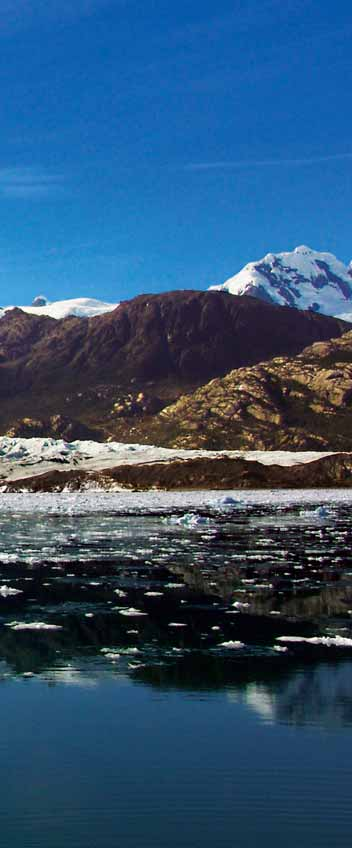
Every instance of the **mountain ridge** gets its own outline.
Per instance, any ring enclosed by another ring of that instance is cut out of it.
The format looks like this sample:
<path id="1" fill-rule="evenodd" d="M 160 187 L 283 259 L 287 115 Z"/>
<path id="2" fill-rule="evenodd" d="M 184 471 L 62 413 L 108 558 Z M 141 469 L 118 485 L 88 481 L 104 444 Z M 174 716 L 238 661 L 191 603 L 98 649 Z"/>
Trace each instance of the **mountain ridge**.
<path id="1" fill-rule="evenodd" d="M 106 314 L 86 319 L 70 317 L 60 320 L 28 314 L 18 309 L 10 311 L 0 320 L 0 430 L 14 428 L 19 435 L 18 422 L 31 418 L 46 421 L 59 414 L 66 423 L 68 418 L 91 429 L 97 428 L 102 438 L 117 436 L 123 440 L 130 440 L 136 418 L 150 415 L 176 400 L 180 395 L 232 370 L 285 354 L 297 354 L 308 344 L 338 336 L 349 329 L 349 325 L 334 318 L 264 303 L 251 297 L 235 297 L 225 292 L 204 292 L 187 290 L 155 295 L 143 295 L 120 304 L 118 308 Z"/>

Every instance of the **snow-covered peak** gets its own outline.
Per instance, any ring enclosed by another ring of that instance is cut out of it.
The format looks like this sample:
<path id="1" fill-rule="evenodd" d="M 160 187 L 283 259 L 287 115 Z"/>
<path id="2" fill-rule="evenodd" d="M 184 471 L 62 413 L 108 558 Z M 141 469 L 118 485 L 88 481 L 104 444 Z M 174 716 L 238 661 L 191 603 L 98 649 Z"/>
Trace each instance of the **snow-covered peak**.
<path id="1" fill-rule="evenodd" d="M 347 320 L 352 320 L 352 264 L 348 268 L 331 253 L 316 251 L 304 245 L 296 247 L 292 252 L 269 253 L 261 260 L 248 263 L 241 271 L 221 285 L 211 287 L 211 289 L 227 291 L 236 295 L 250 295 L 269 302 L 318 312 L 329 315 L 342 316 Z"/>
<path id="2" fill-rule="evenodd" d="M 51 303 L 43 296 L 38 296 L 33 302 L 31 306 L 22 306 L 18 307 L 24 312 L 39 316 L 48 316 L 58 320 L 64 318 L 71 316 L 80 317 L 91 317 L 113 311 L 119 304 L 117 303 L 108 303 L 92 298 L 80 298 L 51 302 Z M 8 311 L 15 308 L 14 306 L 0 308 L 0 318 Z"/>

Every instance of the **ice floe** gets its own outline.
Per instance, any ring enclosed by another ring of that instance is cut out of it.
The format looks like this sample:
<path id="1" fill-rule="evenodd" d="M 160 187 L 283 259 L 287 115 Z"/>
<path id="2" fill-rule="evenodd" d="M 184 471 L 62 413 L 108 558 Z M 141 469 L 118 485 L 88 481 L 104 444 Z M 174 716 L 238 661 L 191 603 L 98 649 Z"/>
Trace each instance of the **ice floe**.
<path id="1" fill-rule="evenodd" d="M 148 597 L 160 597 L 164 595 L 164 593 L 163 592 L 155 591 L 148 591 L 143 594 Z"/>
<path id="2" fill-rule="evenodd" d="M 319 636 L 309 637 L 297 636 L 292 635 L 292 636 L 278 636 L 276 641 L 292 643 L 305 643 L 318 646 L 331 647 L 352 647 L 352 638 L 344 637 L 338 635 L 332 636 Z"/>
<path id="3" fill-rule="evenodd" d="M 23 591 L 12 587 L 10 587 L 4 584 L 4 585 L 0 586 L 0 596 L 4 598 L 6 598 L 10 596 L 15 596 L 23 593 Z"/>
<path id="4" fill-rule="evenodd" d="M 131 607 L 129 608 L 121 609 L 119 610 L 119 614 L 127 617 L 132 617 L 145 616 L 148 614 L 145 612 Z"/>
<path id="5" fill-rule="evenodd" d="M 21 622 L 13 621 L 4 625 L 15 631 L 23 631 L 27 630 L 40 631 L 54 631 L 62 629 L 62 625 L 57 625 L 39 621 L 27 622 Z"/>
<path id="6" fill-rule="evenodd" d="M 172 524 L 183 526 L 187 527 L 191 529 L 197 527 L 207 525 L 210 523 L 210 519 L 204 516 L 199 515 L 192 513 L 187 513 L 181 516 L 172 516 L 167 520 Z"/>

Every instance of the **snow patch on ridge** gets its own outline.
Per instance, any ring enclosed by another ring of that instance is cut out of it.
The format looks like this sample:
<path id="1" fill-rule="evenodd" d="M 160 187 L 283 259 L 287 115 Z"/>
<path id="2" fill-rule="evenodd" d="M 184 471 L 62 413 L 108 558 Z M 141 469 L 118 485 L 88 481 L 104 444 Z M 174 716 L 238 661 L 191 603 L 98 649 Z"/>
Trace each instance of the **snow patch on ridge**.
<path id="1" fill-rule="evenodd" d="M 0 308 L 0 318 L 4 316 L 8 311 L 18 308 L 27 313 L 39 316 L 47 316 L 58 320 L 69 317 L 82 317 L 87 318 L 113 311 L 120 303 L 109 303 L 92 298 L 80 298 L 51 302 L 47 301 L 44 296 L 38 296 L 31 306 L 8 306 Z M 41 305 L 36 304 L 37 299 Z"/>

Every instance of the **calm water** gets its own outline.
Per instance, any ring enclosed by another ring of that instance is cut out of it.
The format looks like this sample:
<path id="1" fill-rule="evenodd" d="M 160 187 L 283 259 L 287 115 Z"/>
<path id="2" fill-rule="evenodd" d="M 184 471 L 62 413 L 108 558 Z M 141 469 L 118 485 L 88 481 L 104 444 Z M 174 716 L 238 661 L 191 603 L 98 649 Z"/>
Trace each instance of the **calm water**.
<path id="1" fill-rule="evenodd" d="M 224 504 L 218 494 L 173 499 L 94 496 L 3 496 L 0 526 L 0 820 L 2 845 L 17 848 L 98 848 L 166 846 L 249 848 L 254 845 L 349 846 L 352 816 L 350 803 L 352 720 L 352 627 L 351 496 L 347 493 L 325 493 L 235 496 L 237 503 Z M 281 640 L 288 635 L 300 641 Z"/>

